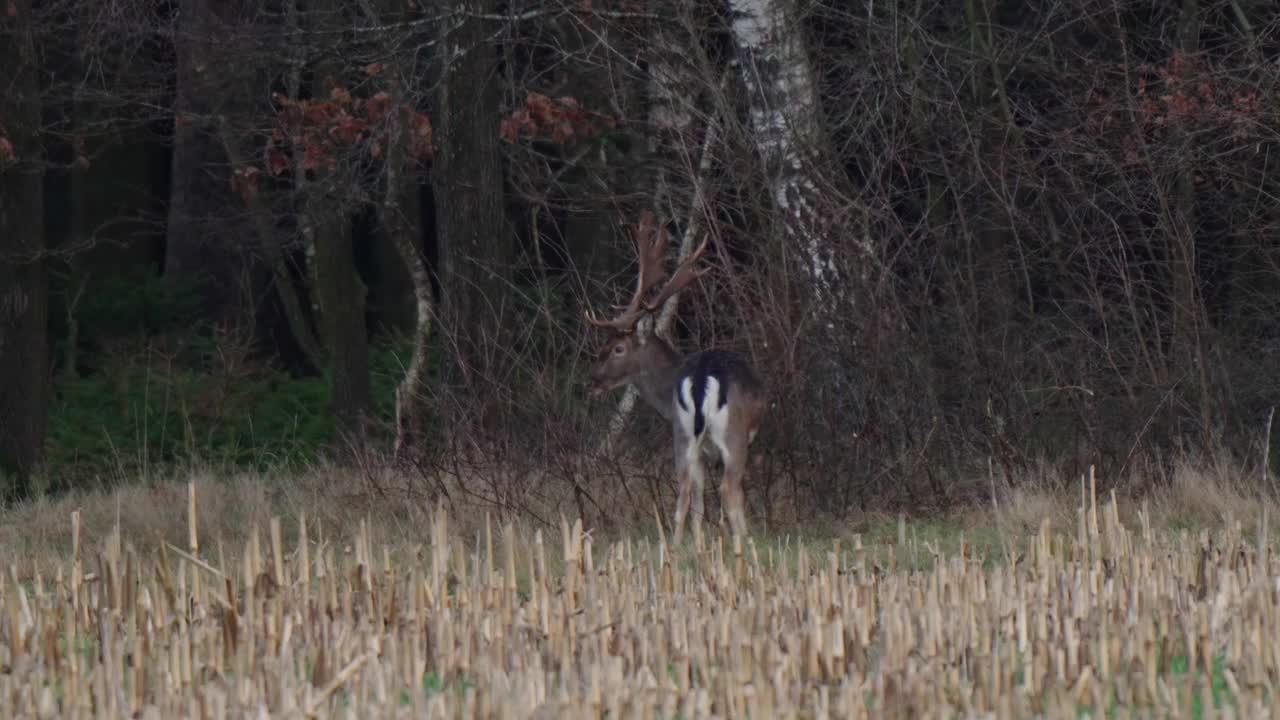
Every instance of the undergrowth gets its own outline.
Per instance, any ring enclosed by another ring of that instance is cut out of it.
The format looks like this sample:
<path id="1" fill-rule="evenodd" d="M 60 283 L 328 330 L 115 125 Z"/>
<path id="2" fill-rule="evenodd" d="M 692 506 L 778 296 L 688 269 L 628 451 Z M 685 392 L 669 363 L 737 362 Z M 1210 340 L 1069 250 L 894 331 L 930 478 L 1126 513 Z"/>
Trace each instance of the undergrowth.
<path id="1" fill-rule="evenodd" d="M 216 374 L 200 367 L 115 360 L 98 372 L 58 382 L 56 400 L 50 415 L 44 491 L 56 493 L 82 486 L 149 477 L 189 466 L 209 466 L 234 471 L 296 470 L 322 459 L 335 448 L 335 425 L 330 406 L 330 379 L 325 375 L 296 376 L 270 366 L 250 367 L 233 376 Z M 370 359 L 373 406 L 372 429 L 376 436 L 384 432 L 393 417 L 394 389 L 402 374 L 403 353 L 398 345 L 385 344 L 372 349 Z"/>

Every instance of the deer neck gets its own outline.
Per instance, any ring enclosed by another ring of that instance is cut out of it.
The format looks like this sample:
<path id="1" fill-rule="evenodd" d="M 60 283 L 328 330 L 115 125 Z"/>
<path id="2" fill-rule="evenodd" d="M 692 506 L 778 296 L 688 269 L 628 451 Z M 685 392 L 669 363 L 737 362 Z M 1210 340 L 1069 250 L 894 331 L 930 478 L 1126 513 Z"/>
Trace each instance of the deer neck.
<path id="1" fill-rule="evenodd" d="M 646 342 L 651 346 L 652 364 L 648 371 L 636 377 L 633 382 L 642 398 L 668 421 L 674 418 L 674 392 L 681 366 L 682 356 L 660 337 L 653 335 Z"/>

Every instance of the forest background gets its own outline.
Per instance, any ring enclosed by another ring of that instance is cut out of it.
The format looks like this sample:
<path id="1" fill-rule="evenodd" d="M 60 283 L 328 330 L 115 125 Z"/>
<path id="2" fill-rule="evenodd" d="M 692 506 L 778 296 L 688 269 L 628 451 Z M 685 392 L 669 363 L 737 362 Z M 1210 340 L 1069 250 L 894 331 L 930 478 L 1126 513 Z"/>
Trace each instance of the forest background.
<path id="1" fill-rule="evenodd" d="M 950 508 L 1041 477 L 1077 479 L 1092 467 L 1104 483 L 1138 490 L 1164 482 L 1179 460 L 1237 463 L 1268 488 L 1272 415 L 1280 395 L 1280 120 L 1280 21 L 1270 0 L 902 0 L 450 0 L 0 0 L 0 471 L 9 500 L 145 478 L 186 466 L 277 472 L 322 463 L 349 467 L 365 488 L 429 501 L 460 496 L 503 511 L 562 510 L 609 523 L 652 516 L 671 496 L 668 430 L 630 396 L 588 402 L 584 377 L 600 340 L 581 313 L 623 301 L 633 285 L 632 226 L 649 209 L 673 235 L 672 256 L 709 237 L 711 271 L 656 320 L 682 350 L 715 345 L 746 352 L 770 388 L 772 403 L 746 490 L 755 514 L 836 517 L 849 509 Z"/>

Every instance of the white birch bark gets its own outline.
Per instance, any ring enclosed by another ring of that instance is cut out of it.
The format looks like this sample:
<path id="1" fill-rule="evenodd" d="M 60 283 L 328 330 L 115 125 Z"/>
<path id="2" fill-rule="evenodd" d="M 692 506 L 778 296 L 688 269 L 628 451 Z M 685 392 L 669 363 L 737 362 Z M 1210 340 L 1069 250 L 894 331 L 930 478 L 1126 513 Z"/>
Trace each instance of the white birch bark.
<path id="1" fill-rule="evenodd" d="M 768 173 L 769 190 L 787 245 L 802 254 L 819 303 L 825 305 L 835 301 L 838 278 L 834 261 L 831 223 L 824 220 L 819 204 L 821 194 L 817 159 L 823 146 L 816 83 L 796 14 L 794 0 L 729 0 L 732 32 L 737 52 L 736 69 L 749 98 L 751 123 L 755 147 Z"/>

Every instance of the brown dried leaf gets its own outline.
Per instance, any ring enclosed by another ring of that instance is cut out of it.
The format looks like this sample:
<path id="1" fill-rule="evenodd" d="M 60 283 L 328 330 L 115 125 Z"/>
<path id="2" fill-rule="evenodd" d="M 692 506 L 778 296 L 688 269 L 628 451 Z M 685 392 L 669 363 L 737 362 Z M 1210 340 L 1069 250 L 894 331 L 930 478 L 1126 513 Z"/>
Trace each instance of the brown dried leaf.
<path id="1" fill-rule="evenodd" d="M 517 140 L 518 130 L 515 120 L 511 117 L 506 117 L 501 120 L 499 134 L 501 139 L 505 142 L 509 143 L 513 143 Z"/>
<path id="2" fill-rule="evenodd" d="M 289 162 L 287 156 L 282 152 L 278 146 L 273 144 L 267 148 L 266 158 L 267 170 L 272 176 L 279 176 L 285 173 L 289 167 Z"/>

